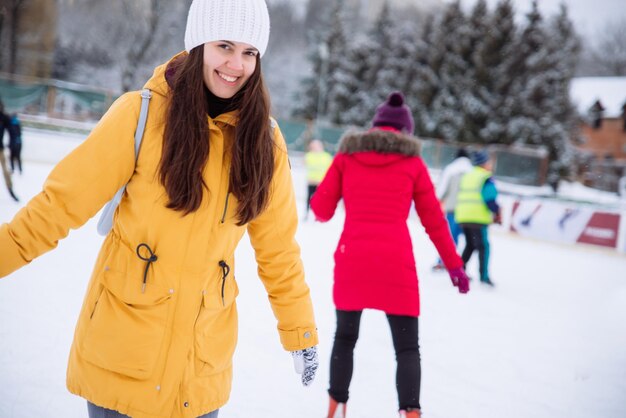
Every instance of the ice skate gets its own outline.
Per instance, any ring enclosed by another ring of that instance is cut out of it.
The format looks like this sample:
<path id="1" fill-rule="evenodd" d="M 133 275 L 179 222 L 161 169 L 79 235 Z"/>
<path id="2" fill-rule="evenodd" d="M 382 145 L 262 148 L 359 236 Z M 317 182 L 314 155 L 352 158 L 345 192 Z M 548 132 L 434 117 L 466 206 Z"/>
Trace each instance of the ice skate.
<path id="1" fill-rule="evenodd" d="M 416 409 L 410 408 L 407 410 L 400 410 L 399 413 L 399 417 L 402 418 L 421 418 L 421 413 L 419 409 Z"/>
<path id="2" fill-rule="evenodd" d="M 480 280 L 481 284 L 483 284 L 490 287 L 495 287 L 495 284 L 488 278 L 486 279 L 482 279 Z"/>
<path id="3" fill-rule="evenodd" d="M 445 271 L 446 269 L 445 265 L 443 263 L 439 262 L 432 267 L 432 271 L 434 272 L 438 272 Z"/>
<path id="4" fill-rule="evenodd" d="M 327 418 L 346 418 L 346 404 L 338 402 L 331 397 L 329 397 L 329 408 Z"/>

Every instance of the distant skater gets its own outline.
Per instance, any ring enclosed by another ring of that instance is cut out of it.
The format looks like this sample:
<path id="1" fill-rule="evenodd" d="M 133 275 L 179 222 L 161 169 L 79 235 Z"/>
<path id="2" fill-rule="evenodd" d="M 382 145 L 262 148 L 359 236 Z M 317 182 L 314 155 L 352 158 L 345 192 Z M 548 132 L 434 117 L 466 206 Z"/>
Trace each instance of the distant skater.
<path id="1" fill-rule="evenodd" d="M 490 286 L 494 286 L 489 273 L 490 245 L 488 234 L 488 226 L 492 223 L 500 223 L 500 208 L 496 201 L 498 192 L 492 177 L 492 161 L 488 153 L 484 151 L 477 151 L 472 156 L 473 169 L 463 176 L 461 180 L 455 213 L 456 222 L 462 227 L 466 240 L 466 245 L 461 256 L 465 267 L 475 250 L 478 251 L 479 261 L 480 282 Z"/>
<path id="2" fill-rule="evenodd" d="M 309 145 L 309 150 L 305 155 L 305 161 L 307 177 L 307 203 L 305 217 L 307 220 L 309 212 L 311 199 L 319 184 L 323 179 L 332 161 L 332 156 L 324 150 L 323 142 L 317 139 L 313 139 Z"/>
<path id="3" fill-rule="evenodd" d="M 21 158 L 22 142 L 22 133 L 21 124 L 17 114 L 13 114 L 10 118 L 8 126 L 9 140 L 10 161 L 11 169 L 11 173 L 14 173 L 17 168 L 22 175 L 22 162 Z"/>
<path id="4" fill-rule="evenodd" d="M 467 152 L 464 148 L 460 148 L 457 153 L 454 160 L 444 168 L 441 175 L 441 179 L 436 189 L 437 197 L 442 204 L 454 243 L 458 246 L 458 239 L 462 232 L 461 227 L 456 223 L 454 213 L 456 208 L 458 191 L 462 176 L 473 168 Z M 434 271 L 446 269 L 440 258 L 437 263 L 433 268 Z"/>
<path id="5" fill-rule="evenodd" d="M 0 103 L 0 167 L 4 181 L 6 187 L 9 194 L 14 201 L 18 202 L 19 200 L 13 190 L 13 186 L 11 177 L 11 173 L 8 166 L 5 155 L 4 148 L 4 133 L 9 127 L 10 119 L 8 115 L 4 112 L 4 107 L 1 101 Z"/>

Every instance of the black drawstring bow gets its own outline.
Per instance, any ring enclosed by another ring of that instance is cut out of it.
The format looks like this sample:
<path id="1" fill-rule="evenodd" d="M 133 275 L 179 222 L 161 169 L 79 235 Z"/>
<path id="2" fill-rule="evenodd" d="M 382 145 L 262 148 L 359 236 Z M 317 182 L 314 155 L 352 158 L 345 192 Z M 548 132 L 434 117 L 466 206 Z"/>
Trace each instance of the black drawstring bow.
<path id="1" fill-rule="evenodd" d="M 142 243 L 137 246 L 136 251 L 138 257 L 147 263 L 145 268 L 142 287 L 142 293 L 146 292 L 145 291 L 148 271 L 151 263 L 156 262 L 158 258 L 147 244 Z M 150 256 L 146 258 L 140 254 L 140 248 L 146 248 L 150 255 Z"/>
<path id="2" fill-rule="evenodd" d="M 225 301 L 224 294 L 226 278 L 228 275 L 230 271 L 230 266 L 223 260 L 219 260 L 219 265 L 222 269 L 222 277 L 221 296 L 223 305 L 225 305 Z"/>

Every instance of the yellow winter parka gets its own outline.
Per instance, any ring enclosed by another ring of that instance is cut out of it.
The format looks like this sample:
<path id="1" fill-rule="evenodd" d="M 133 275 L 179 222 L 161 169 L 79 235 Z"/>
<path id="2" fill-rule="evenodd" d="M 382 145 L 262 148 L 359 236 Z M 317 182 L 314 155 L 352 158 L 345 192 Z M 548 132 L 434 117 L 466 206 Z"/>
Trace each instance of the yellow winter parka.
<path id="1" fill-rule="evenodd" d="M 31 200 L 10 223 L 0 225 L 0 277 L 5 276 L 56 246 L 59 240 L 94 216 L 122 185 L 128 182 L 126 192 L 115 214 L 113 228 L 104 241 L 96 262 L 76 328 L 67 370 L 67 386 L 70 391 L 96 404 L 136 418 L 198 417 L 223 406 L 228 401 L 232 379 L 232 358 L 237 339 L 237 312 L 235 299 L 238 293 L 234 269 L 234 250 L 246 229 L 254 247 L 259 275 L 268 293 L 283 348 L 290 351 L 307 348 L 318 343 L 309 289 L 305 282 L 299 247 L 294 238 L 297 225 L 294 193 L 285 142 L 274 121 L 275 169 L 268 208 L 246 226 L 237 226 L 235 215 L 238 202 L 228 191 L 230 160 L 227 150 L 234 139 L 237 112 L 229 112 L 212 119 L 208 115 L 210 151 L 203 177 L 208 189 L 198 210 L 186 216 L 166 208 L 167 194 L 158 179 L 158 164 L 161 156 L 168 88 L 162 65 L 145 86 L 153 92 L 147 124 L 138 158 L 135 164 L 134 137 L 141 101 L 139 92 L 126 93 L 116 101 L 85 141 L 55 167 L 47 179 L 42 192 Z M 157 256 L 150 263 L 148 248 Z"/>

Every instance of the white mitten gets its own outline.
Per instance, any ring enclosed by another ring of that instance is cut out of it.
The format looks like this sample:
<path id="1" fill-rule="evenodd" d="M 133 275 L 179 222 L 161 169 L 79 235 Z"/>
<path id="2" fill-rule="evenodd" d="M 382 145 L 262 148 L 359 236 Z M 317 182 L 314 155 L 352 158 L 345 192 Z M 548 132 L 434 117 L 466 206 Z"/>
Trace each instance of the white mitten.
<path id="1" fill-rule="evenodd" d="M 317 352 L 317 346 L 313 346 L 305 349 L 291 352 L 294 362 L 294 366 L 296 373 L 301 374 L 301 378 L 303 386 L 308 386 L 313 382 L 319 363 Z"/>

